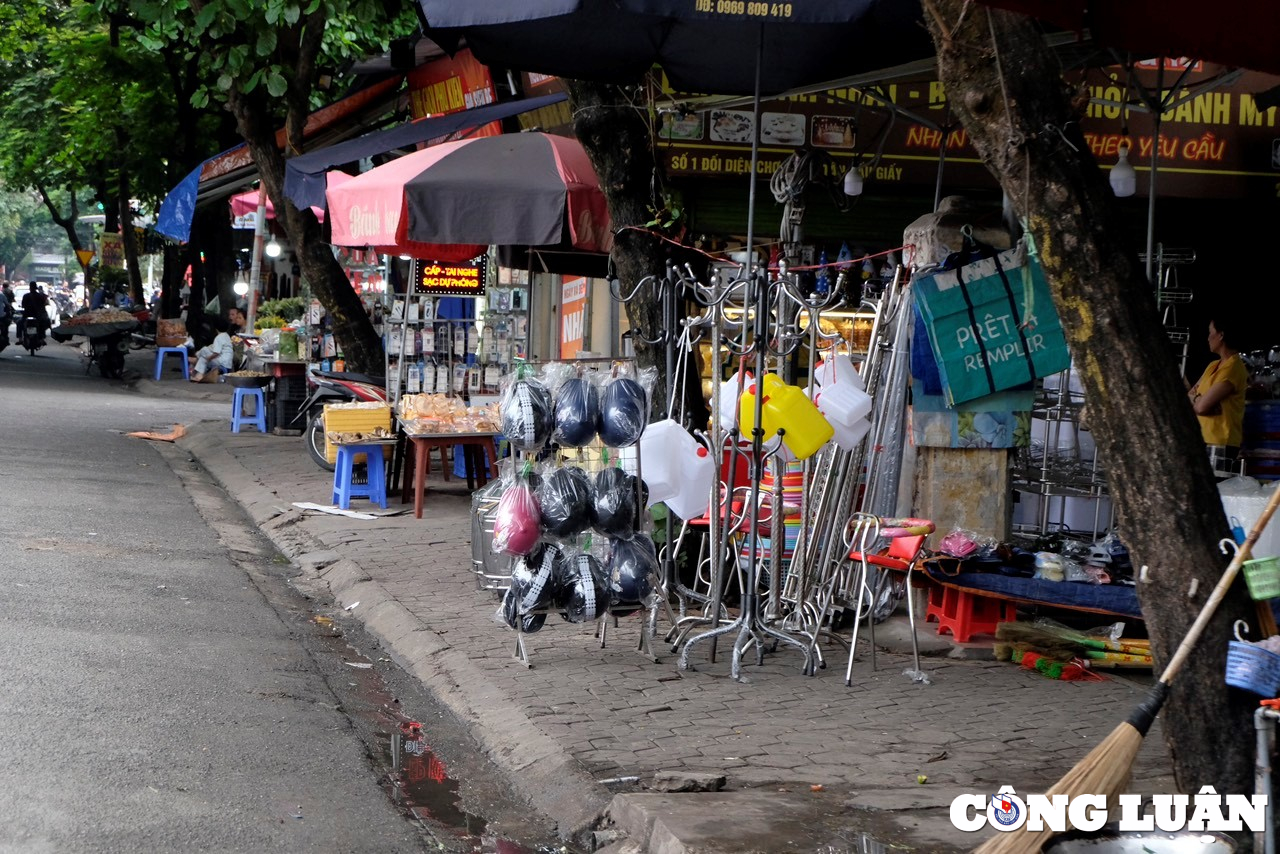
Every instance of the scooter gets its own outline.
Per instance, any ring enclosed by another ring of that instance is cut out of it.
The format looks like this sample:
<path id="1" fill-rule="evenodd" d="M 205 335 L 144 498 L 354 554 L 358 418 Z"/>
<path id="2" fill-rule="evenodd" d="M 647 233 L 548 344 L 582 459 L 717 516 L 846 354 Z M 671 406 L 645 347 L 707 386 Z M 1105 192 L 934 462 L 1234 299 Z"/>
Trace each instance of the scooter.
<path id="1" fill-rule="evenodd" d="M 373 401 L 386 403 L 388 399 L 384 378 L 357 373 L 324 371 L 312 369 L 307 373 L 307 383 L 310 390 L 292 423 L 304 422 L 303 436 L 309 455 L 321 468 L 332 471 L 335 465 L 326 459 L 323 416 L 325 404 L 359 401 Z"/>
<path id="2" fill-rule="evenodd" d="M 47 343 L 40 324 L 36 322 L 30 323 L 26 322 L 25 312 L 19 311 L 16 315 L 17 320 L 18 338 L 19 344 L 32 355 L 45 346 Z"/>

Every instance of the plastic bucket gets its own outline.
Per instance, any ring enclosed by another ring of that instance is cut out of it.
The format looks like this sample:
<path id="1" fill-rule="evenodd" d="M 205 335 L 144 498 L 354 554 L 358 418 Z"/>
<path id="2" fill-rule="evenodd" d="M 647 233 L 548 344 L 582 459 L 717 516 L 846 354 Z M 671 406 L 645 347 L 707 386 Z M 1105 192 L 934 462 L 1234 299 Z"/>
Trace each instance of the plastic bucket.
<path id="1" fill-rule="evenodd" d="M 1226 684 L 1257 694 L 1265 698 L 1273 698 L 1280 694 L 1280 656 L 1253 644 L 1233 640 L 1229 642 L 1225 678 Z"/>
<path id="2" fill-rule="evenodd" d="M 1257 601 L 1262 601 L 1280 596 L 1280 557 L 1265 557 L 1245 561 L 1242 567 L 1248 589 L 1252 598 Z"/>

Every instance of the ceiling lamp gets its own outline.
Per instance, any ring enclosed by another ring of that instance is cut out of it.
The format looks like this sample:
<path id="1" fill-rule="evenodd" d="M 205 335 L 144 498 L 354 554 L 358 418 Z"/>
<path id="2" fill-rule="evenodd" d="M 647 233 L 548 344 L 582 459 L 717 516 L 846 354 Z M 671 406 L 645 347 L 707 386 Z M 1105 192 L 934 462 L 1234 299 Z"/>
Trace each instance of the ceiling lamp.
<path id="1" fill-rule="evenodd" d="M 863 191 L 863 178 L 856 163 L 849 168 L 844 177 L 843 184 L 843 190 L 846 196 L 860 196 Z"/>
<path id="2" fill-rule="evenodd" d="M 269 243 L 265 247 L 265 254 L 269 257 L 274 259 L 280 256 L 282 250 L 280 245 L 273 237 Z"/>
<path id="3" fill-rule="evenodd" d="M 1130 145 L 1128 139 L 1124 138 L 1119 144 L 1117 162 L 1110 170 L 1109 181 L 1116 197 L 1120 198 L 1133 196 L 1136 192 L 1136 170 L 1128 160 Z"/>

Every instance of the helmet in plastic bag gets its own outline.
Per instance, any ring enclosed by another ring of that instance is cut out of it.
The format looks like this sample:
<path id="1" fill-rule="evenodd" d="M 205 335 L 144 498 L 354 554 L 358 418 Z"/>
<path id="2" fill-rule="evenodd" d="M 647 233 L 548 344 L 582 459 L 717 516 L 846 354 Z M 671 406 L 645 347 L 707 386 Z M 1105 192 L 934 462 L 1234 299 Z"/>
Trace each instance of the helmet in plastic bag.
<path id="1" fill-rule="evenodd" d="M 626 377 L 618 377 L 611 380 L 605 385 L 600 406 L 599 435 L 605 445 L 619 448 L 633 446 L 640 438 L 648 422 L 648 400 L 644 389 L 636 380 Z"/>
<path id="2" fill-rule="evenodd" d="M 593 555 L 584 552 L 571 556 L 563 561 L 564 573 L 559 590 L 559 604 L 564 618 L 570 622 L 577 623 L 593 621 L 607 612 L 610 599 L 610 591 L 605 581 L 603 570 L 599 562 Z"/>
<path id="3" fill-rule="evenodd" d="M 617 467 L 608 467 L 597 473 L 594 480 L 593 513 L 592 523 L 597 530 L 611 537 L 628 538 L 634 535 L 638 528 L 639 512 L 642 496 L 637 493 L 643 487 L 636 477 Z"/>
<path id="4" fill-rule="evenodd" d="M 506 486 L 495 511 L 492 550 L 496 553 L 514 555 L 527 554 L 536 544 L 541 534 L 540 517 L 536 494 L 531 483 L 519 479 Z"/>
<path id="5" fill-rule="evenodd" d="M 596 435 L 600 412 L 599 391 L 588 379 L 576 377 L 563 382 L 555 397 L 553 441 L 565 447 L 582 447 L 592 442 Z"/>
<path id="6" fill-rule="evenodd" d="M 516 449 L 532 452 L 541 450 L 550 436 L 553 424 L 553 407 L 550 393 L 541 382 L 531 379 L 521 379 L 514 382 L 503 397 L 500 407 L 502 433 Z"/>
<path id="7" fill-rule="evenodd" d="M 543 627 L 546 617 L 546 613 L 535 613 L 521 616 L 518 605 L 519 597 L 509 588 L 504 597 L 501 609 L 502 619 L 510 629 L 517 629 L 525 633 L 535 633 Z"/>
<path id="8" fill-rule="evenodd" d="M 543 543 L 528 555 L 520 558 L 513 565 L 509 590 L 516 595 L 518 609 L 522 615 L 533 611 L 547 609 L 553 605 L 556 597 L 555 580 L 561 576 L 559 565 L 563 559 L 563 552 L 555 544 Z"/>
<path id="9" fill-rule="evenodd" d="M 587 474 L 579 468 L 567 466 L 555 470 L 543 480 L 536 492 L 543 528 L 554 536 L 567 537 L 584 531 L 592 525 L 593 484 Z"/>
<path id="10" fill-rule="evenodd" d="M 658 563 L 655 546 L 647 535 L 639 535 L 629 540 L 615 539 L 610 542 L 611 548 L 608 566 L 608 578 L 613 602 L 621 604 L 644 603 L 654 591 Z"/>

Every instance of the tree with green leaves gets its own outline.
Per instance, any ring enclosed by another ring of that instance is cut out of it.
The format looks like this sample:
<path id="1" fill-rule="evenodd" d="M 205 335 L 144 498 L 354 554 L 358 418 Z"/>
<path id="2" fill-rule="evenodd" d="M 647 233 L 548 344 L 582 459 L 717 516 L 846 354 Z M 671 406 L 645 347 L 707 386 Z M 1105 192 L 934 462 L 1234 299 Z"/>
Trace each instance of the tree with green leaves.
<path id="1" fill-rule="evenodd" d="M 193 97 L 194 105 L 224 104 L 248 146 L 276 213 L 276 223 L 284 228 L 296 252 L 302 275 L 332 318 L 335 337 L 348 363 L 356 370 L 369 371 L 382 366 L 382 346 L 370 320 L 310 209 L 300 211 L 283 193 L 285 160 L 307 148 L 304 130 L 308 117 L 323 99 L 315 84 L 322 72 L 341 84 L 343 70 L 354 60 L 386 50 L 392 38 L 411 33 L 418 26 L 409 6 L 372 0 L 266 0 L 141 0 L 127 4 L 112 0 L 98 0 L 103 8 L 127 6 L 129 13 L 147 26 L 141 42 L 157 50 L 179 46 L 199 55 L 206 83 Z M 283 128 L 283 148 L 277 141 L 277 130 Z"/>

